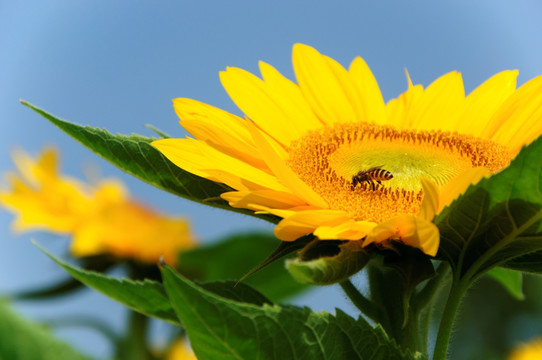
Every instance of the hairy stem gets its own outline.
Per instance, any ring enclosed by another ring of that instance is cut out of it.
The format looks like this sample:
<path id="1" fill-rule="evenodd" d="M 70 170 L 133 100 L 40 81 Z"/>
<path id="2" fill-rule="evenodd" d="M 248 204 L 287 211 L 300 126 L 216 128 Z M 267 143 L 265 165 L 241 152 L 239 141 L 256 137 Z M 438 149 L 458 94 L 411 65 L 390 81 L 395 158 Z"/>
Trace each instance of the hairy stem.
<path id="1" fill-rule="evenodd" d="M 349 279 L 340 282 L 341 287 L 345 293 L 356 307 L 365 315 L 373 321 L 378 322 L 378 313 L 379 313 L 377 305 L 373 302 L 365 297 L 352 283 Z"/>
<path id="2" fill-rule="evenodd" d="M 456 281 L 454 280 L 443 313 L 434 349 L 433 360 L 445 360 L 447 355 L 449 342 L 455 319 L 459 306 L 469 286 L 470 282 L 463 279 Z"/>

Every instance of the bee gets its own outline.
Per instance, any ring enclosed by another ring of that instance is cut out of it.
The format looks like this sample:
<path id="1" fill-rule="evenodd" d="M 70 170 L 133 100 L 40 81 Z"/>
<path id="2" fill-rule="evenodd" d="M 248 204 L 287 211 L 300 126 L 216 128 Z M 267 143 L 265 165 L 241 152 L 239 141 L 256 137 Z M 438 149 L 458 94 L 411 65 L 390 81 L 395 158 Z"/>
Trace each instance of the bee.
<path id="1" fill-rule="evenodd" d="M 375 180 L 379 184 L 381 184 L 381 181 L 385 181 L 389 180 L 393 178 L 393 176 L 390 172 L 386 170 L 381 168 L 381 166 L 377 166 L 366 170 L 362 170 L 352 177 L 352 186 L 355 187 L 358 183 L 360 184 L 366 182 L 372 186 L 372 190 L 375 191 L 376 189 Z"/>

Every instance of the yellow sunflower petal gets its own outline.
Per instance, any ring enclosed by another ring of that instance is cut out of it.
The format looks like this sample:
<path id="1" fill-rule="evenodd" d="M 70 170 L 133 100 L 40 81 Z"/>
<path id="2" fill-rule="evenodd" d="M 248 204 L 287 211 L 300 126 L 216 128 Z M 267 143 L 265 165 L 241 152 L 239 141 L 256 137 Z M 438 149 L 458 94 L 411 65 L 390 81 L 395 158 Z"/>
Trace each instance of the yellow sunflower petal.
<path id="1" fill-rule="evenodd" d="M 388 240 L 395 240 L 416 248 L 431 256 L 435 256 L 438 250 L 439 244 L 439 232 L 437 227 L 431 222 L 415 216 L 406 214 L 398 216 L 378 225 L 369 233 L 362 246 L 366 246 L 373 243 L 381 243 L 385 244 Z"/>
<path id="2" fill-rule="evenodd" d="M 279 209 L 288 209 L 300 206 L 305 205 L 305 202 L 294 194 L 272 190 L 257 190 L 253 191 L 238 191 L 228 192 L 221 194 L 222 198 L 229 202 L 230 206 L 238 208 L 245 208 L 258 211 L 263 207 Z"/>
<path id="3" fill-rule="evenodd" d="M 251 136 L 247 128 L 247 120 L 239 117 L 217 108 L 200 102 L 195 100 L 183 98 L 173 99 L 174 109 L 181 120 L 180 123 L 189 133 L 199 140 L 203 141 L 225 153 L 258 167 L 265 166 L 264 162 L 260 159 L 254 156 L 257 152 Z"/>
<path id="4" fill-rule="evenodd" d="M 420 217 L 426 220 L 431 221 L 436 213 L 439 205 L 439 192 L 437 187 L 435 183 L 430 180 L 425 178 L 421 178 L 420 180 L 423 190 L 424 197 L 422 201 L 419 216 Z"/>
<path id="5" fill-rule="evenodd" d="M 273 97 L 274 102 L 281 108 L 283 113 L 287 115 L 288 122 L 297 128 L 302 136 L 308 131 L 314 129 L 321 128 L 323 124 L 321 120 L 314 113 L 304 97 L 298 85 L 286 78 L 272 66 L 264 62 L 260 62 L 259 66 L 268 94 Z"/>
<path id="6" fill-rule="evenodd" d="M 386 120 L 388 125 L 394 126 L 400 129 L 411 129 L 413 125 L 414 116 L 412 116 L 413 110 L 418 100 L 423 94 L 423 85 L 412 85 L 409 79 L 409 86 L 406 92 L 400 95 L 398 98 L 392 99 L 386 104 Z"/>
<path id="7" fill-rule="evenodd" d="M 472 168 L 465 171 L 450 181 L 440 189 L 439 198 L 439 207 L 437 212 L 440 212 L 444 207 L 448 205 L 460 195 L 465 192 L 470 185 L 478 183 L 482 178 L 490 175 L 490 172 L 487 168 L 479 167 L 477 168 Z"/>
<path id="8" fill-rule="evenodd" d="M 349 219 L 349 217 L 344 211 L 334 210 L 309 210 L 296 212 L 284 218 L 275 228 L 274 232 L 277 237 L 278 238 L 285 241 L 293 241 L 304 235 L 311 233 L 319 226 L 328 225 L 332 226 L 337 225 Z"/>
<path id="9" fill-rule="evenodd" d="M 260 147 L 261 154 L 269 167 L 277 177 L 281 183 L 288 187 L 290 192 L 305 200 L 308 204 L 325 209 L 329 205 L 323 200 L 321 196 L 301 180 L 275 151 L 261 133 L 254 127 L 250 128 L 256 144 Z"/>
<path id="10" fill-rule="evenodd" d="M 313 110 L 321 120 L 328 124 L 351 122 L 364 120 L 361 107 L 357 99 L 358 96 L 357 91 L 348 73 L 342 66 L 331 59 L 321 54 L 310 46 L 299 44 L 295 44 L 293 50 L 293 64 L 295 74 L 302 92 L 307 101 Z"/>
<path id="11" fill-rule="evenodd" d="M 491 127 L 490 120 L 493 115 L 503 103 L 516 89 L 516 79 L 519 71 L 512 71 L 508 70 L 497 74 L 487 80 L 468 95 L 463 113 L 455 129 L 458 133 L 467 134 L 479 137 L 483 137 L 487 127 Z"/>
<path id="12" fill-rule="evenodd" d="M 223 86 L 237 106 L 252 120 L 272 137 L 282 144 L 288 146 L 291 141 L 296 139 L 304 134 L 303 127 L 298 125 L 299 121 L 288 121 L 297 114 L 290 114 L 279 105 L 276 99 L 287 95 L 281 93 L 279 94 L 269 93 L 266 84 L 260 79 L 254 75 L 244 70 L 238 68 L 230 67 L 220 73 L 220 78 Z M 290 126 L 283 126 L 286 122 Z"/>
<path id="13" fill-rule="evenodd" d="M 374 229 L 377 224 L 372 222 L 364 221 L 352 221 L 348 222 L 344 222 L 336 226 L 320 226 L 314 230 L 314 235 L 323 240 L 329 239 L 352 240 L 352 241 L 359 240 L 363 238 Z"/>
<path id="14" fill-rule="evenodd" d="M 370 122 L 374 122 L 378 124 L 386 124 L 386 114 L 385 103 L 376 79 L 364 60 L 360 57 L 356 57 L 351 64 L 349 70 L 349 74 L 357 91 L 357 97 L 356 101 L 359 102 L 363 115 L 364 121 Z"/>
<path id="15" fill-rule="evenodd" d="M 236 186 L 244 180 L 248 181 L 247 185 L 256 184 L 262 188 L 267 188 L 282 191 L 288 191 L 285 187 L 279 183 L 275 177 L 238 159 L 229 156 L 203 143 L 193 139 L 188 138 L 186 139 L 161 139 L 150 143 L 160 151 L 171 161 L 176 165 L 196 175 L 221 181 L 230 181 L 232 175 L 237 179 Z M 244 185 L 240 190 L 247 190 L 250 188 Z"/>
<path id="16" fill-rule="evenodd" d="M 414 128 L 421 130 L 433 130 L 437 129 L 447 131 L 454 131 L 457 124 L 465 103 L 465 98 L 462 78 L 460 73 L 454 71 L 442 76 L 430 84 L 413 106 L 413 110 L 411 116 L 413 117 L 412 122 Z"/>
<path id="17" fill-rule="evenodd" d="M 289 81 L 268 64 L 260 63 L 261 79 L 243 70 L 230 68 L 220 76 L 233 101 L 252 119 L 245 121 L 214 109 L 197 109 L 200 104 L 194 105 L 196 115 L 187 110 L 180 117 L 188 120 L 187 127 L 198 139 L 170 151 L 169 157 L 186 170 L 215 181 L 221 181 L 240 191 L 223 196 L 233 205 L 284 218 L 275 230 L 280 238 L 292 240 L 312 231 L 324 238 L 361 238 L 373 224 L 380 224 L 368 232 L 366 243 L 400 241 L 434 255 L 438 247 L 438 230 L 430 221 L 439 208 L 446 205 L 484 170 L 466 170 L 482 166 L 495 173 L 507 166 L 514 152 L 542 132 L 542 80 L 534 80 L 515 91 L 516 71 L 503 72 L 489 79 L 466 98 L 461 73 L 452 72 L 437 79 L 427 89 L 413 84 L 407 72 L 408 90 L 384 105 L 378 85 L 366 63 L 360 58 L 354 60 L 348 71 L 335 61 L 306 45 L 296 44 L 293 50 L 294 71 L 299 85 Z M 228 121 L 246 126 L 229 131 Z M 429 178 L 441 187 L 440 196 L 434 184 L 420 178 Z M 219 125 L 213 126 L 213 116 L 218 118 Z"/>
<path id="18" fill-rule="evenodd" d="M 531 142 L 542 133 L 542 75 L 531 80 L 522 86 L 512 95 L 507 100 L 495 114 L 490 122 L 495 126 L 500 126 L 492 133 L 491 128 L 489 132 L 492 140 L 498 143 L 505 144 L 511 149 L 513 153 L 517 153 L 522 146 Z"/>

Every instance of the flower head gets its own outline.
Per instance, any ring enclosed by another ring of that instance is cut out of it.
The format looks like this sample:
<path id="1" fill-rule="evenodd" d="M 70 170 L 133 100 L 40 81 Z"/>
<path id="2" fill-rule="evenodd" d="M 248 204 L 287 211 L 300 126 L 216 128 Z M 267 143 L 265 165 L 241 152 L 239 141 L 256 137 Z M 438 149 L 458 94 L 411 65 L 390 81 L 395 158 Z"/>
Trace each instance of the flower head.
<path id="1" fill-rule="evenodd" d="M 169 264 L 175 264 L 179 251 L 193 247 L 195 243 L 185 219 L 163 216 L 131 199 L 123 185 L 116 180 L 103 180 L 93 186 L 58 173 L 57 154 L 53 149 L 47 149 L 35 160 L 22 151 L 16 152 L 13 157 L 19 173 L 10 173 L 7 177 L 12 189 L 0 191 L 0 204 L 18 214 L 13 224 L 16 231 L 43 230 L 72 236 L 71 252 L 78 257 L 102 254 L 110 254 L 124 258 L 130 258 L 149 263 L 156 263 L 162 255 Z"/>
<path id="2" fill-rule="evenodd" d="M 293 51 L 293 64 L 297 83 L 288 80 L 270 65 L 260 62 L 261 79 L 241 69 L 229 68 L 220 74 L 222 84 L 232 99 L 247 117 L 243 118 L 194 100 L 182 98 L 172 100 L 181 124 L 195 138 L 158 140 L 152 144 L 178 166 L 194 174 L 228 185 L 235 190 L 221 195 L 232 206 L 273 214 L 282 218 L 274 230 L 277 237 L 288 242 L 310 232 L 321 239 L 362 240 L 364 246 L 375 243 L 385 247 L 392 239 L 418 248 L 430 255 L 436 255 L 439 243 L 438 229 L 431 221 L 435 214 L 473 183 L 506 167 L 522 146 L 536 138 L 542 131 L 542 78 L 536 78 L 516 90 L 517 71 L 505 71 L 491 77 L 466 97 L 460 73 L 452 72 L 442 76 L 425 89 L 409 81 L 408 89 L 398 97 L 385 103 L 373 74 L 361 57 L 355 58 L 348 70 L 332 59 L 305 45 L 295 44 Z"/>

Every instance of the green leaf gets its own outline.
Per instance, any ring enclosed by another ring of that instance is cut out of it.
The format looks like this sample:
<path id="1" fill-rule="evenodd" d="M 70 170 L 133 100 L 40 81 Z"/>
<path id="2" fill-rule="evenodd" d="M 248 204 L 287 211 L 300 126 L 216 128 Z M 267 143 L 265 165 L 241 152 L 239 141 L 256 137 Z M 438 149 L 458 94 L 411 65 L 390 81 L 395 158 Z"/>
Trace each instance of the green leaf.
<path id="1" fill-rule="evenodd" d="M 56 263 L 66 270 L 72 276 L 86 285 L 100 292 L 134 310 L 143 314 L 176 324 L 178 324 L 177 318 L 166 295 L 162 284 L 150 280 L 140 281 L 133 281 L 126 279 L 117 279 L 95 272 L 82 270 L 69 265 L 40 247 L 43 252 Z"/>
<path id="2" fill-rule="evenodd" d="M 168 134 L 150 124 L 145 124 L 145 128 L 146 127 L 154 132 L 161 138 L 168 138 L 172 137 Z"/>
<path id="3" fill-rule="evenodd" d="M 177 267 L 180 272 L 191 279 L 206 282 L 221 280 L 239 280 L 256 264 L 260 262 L 277 248 L 283 244 L 272 235 L 263 233 L 249 233 L 245 234 L 234 235 L 219 242 L 208 245 L 204 245 L 195 249 L 181 253 L 179 259 Z M 276 261 L 254 275 L 247 278 L 246 282 L 252 285 L 272 300 L 276 301 L 293 296 L 307 289 L 307 286 L 297 283 L 285 269 L 284 262 Z"/>
<path id="4" fill-rule="evenodd" d="M 217 282 L 198 284 L 200 286 L 204 289 L 224 298 L 246 303 L 257 305 L 262 305 L 265 303 L 271 304 L 271 301 L 259 292 L 251 287 L 245 284 L 232 281 L 226 281 L 222 282 Z"/>
<path id="5" fill-rule="evenodd" d="M 219 197 L 221 193 L 233 190 L 227 186 L 199 177 L 183 170 L 176 166 L 167 159 L 149 143 L 156 139 L 133 134 L 129 136 L 117 134 L 113 135 L 106 130 L 79 125 L 62 120 L 27 102 L 21 101 L 23 105 L 27 106 L 41 115 L 72 137 L 119 168 L 157 187 L 187 199 L 216 207 L 246 214 L 277 223 L 277 218 L 270 215 L 258 215 L 249 210 L 230 207 L 226 201 Z"/>
<path id="6" fill-rule="evenodd" d="M 540 269 L 542 248 L 542 136 L 522 150 L 506 169 L 472 186 L 439 215 L 436 220 L 441 236 L 441 244 L 438 256 L 446 258 L 459 273 L 463 275 L 470 269 L 469 276 L 475 277 L 496 266 L 508 266 L 528 271 L 530 267 Z"/>
<path id="7" fill-rule="evenodd" d="M 15 300 L 38 300 L 62 296 L 84 288 L 84 285 L 79 281 L 71 277 L 67 277 L 67 278 L 53 285 L 39 288 L 34 288 L 9 295 L 9 298 Z M 81 266 L 84 270 L 88 270 L 100 272 L 104 272 L 115 264 L 112 258 L 107 255 L 97 255 L 95 256 L 90 256 L 78 259 Z"/>
<path id="8" fill-rule="evenodd" d="M 525 255 L 514 258 L 511 260 L 506 262 L 503 266 L 510 269 L 529 273 L 542 274 L 542 251 L 537 251 Z"/>
<path id="9" fill-rule="evenodd" d="M 18 360 L 65 360 L 85 359 L 85 357 L 75 351 L 67 345 L 53 338 L 49 331 L 41 325 L 32 323 L 19 317 L 10 310 L 3 301 L 0 301 L 0 359 L 5 360 L 17 359 Z"/>
<path id="10" fill-rule="evenodd" d="M 326 312 L 313 313 L 310 309 L 266 304 L 259 306 L 229 300 L 205 290 L 179 275 L 169 266 L 161 268 L 165 287 L 177 314 L 184 325 L 195 352 L 199 360 L 214 359 L 281 359 L 374 359 L 406 359 L 421 358 L 421 356 L 404 353 L 391 341 L 380 327 L 373 328 L 362 318 L 355 320 L 338 309 L 336 317 Z"/>
<path id="11" fill-rule="evenodd" d="M 319 257 L 313 260 L 305 261 L 300 257 L 287 261 L 287 268 L 294 278 L 301 283 L 309 284 L 326 285 L 331 284 L 345 280 L 359 271 L 365 266 L 370 259 L 370 255 L 362 249 L 352 247 L 350 241 L 343 244 L 338 244 L 337 247 L 338 254 Z M 322 241 L 316 240 L 320 243 L 326 244 L 332 241 Z"/>
<path id="12" fill-rule="evenodd" d="M 70 277 L 56 284 L 47 287 L 23 291 L 13 294 L 9 295 L 9 298 L 15 300 L 38 300 L 52 298 L 60 296 L 71 293 L 78 290 L 83 287 L 83 284 L 79 281 Z"/>
<path id="13" fill-rule="evenodd" d="M 523 291 L 523 275 L 521 272 L 509 269 L 497 267 L 490 270 L 487 275 L 492 278 L 503 286 L 515 299 L 520 300 L 524 300 L 525 297 Z"/>

